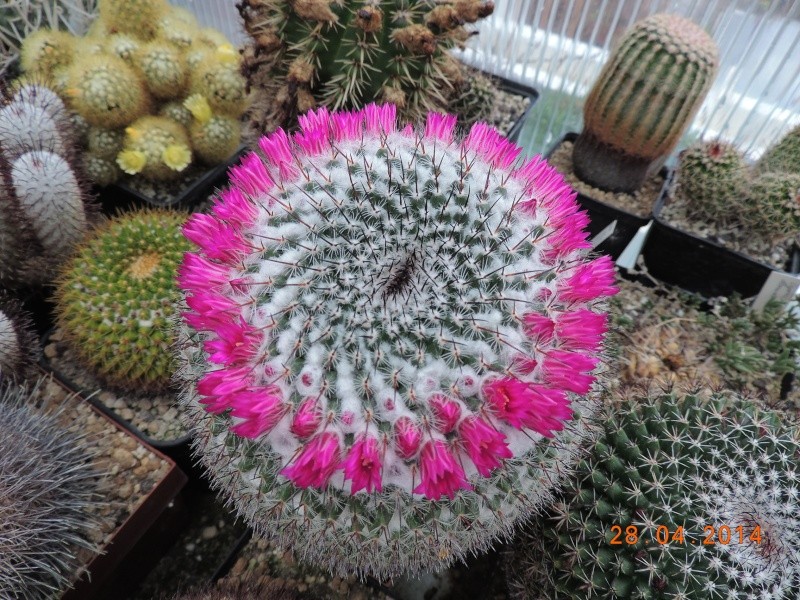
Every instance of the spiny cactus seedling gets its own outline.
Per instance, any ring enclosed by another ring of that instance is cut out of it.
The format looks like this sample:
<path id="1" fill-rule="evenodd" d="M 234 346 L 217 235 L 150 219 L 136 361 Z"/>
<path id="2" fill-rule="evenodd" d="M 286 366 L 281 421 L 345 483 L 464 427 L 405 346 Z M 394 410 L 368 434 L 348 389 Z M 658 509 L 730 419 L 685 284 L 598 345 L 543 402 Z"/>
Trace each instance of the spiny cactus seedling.
<path id="1" fill-rule="evenodd" d="M 156 180 L 167 180 L 176 178 L 191 164 L 192 156 L 189 137 L 185 129 L 179 124 L 165 117 L 146 116 L 139 119 L 126 128 L 123 148 L 117 157 L 117 163 L 122 170 L 131 175 L 140 174 L 147 179 Z"/>
<path id="2" fill-rule="evenodd" d="M 59 420 L 59 414 L 45 414 L 33 407 L 32 400 L 39 392 L 12 387 L 3 390 L 0 400 L 0 495 L 0 531 L 0 596 L 4 598 L 34 599 L 59 597 L 69 586 L 79 566 L 76 552 L 81 549 L 97 550 L 87 537 L 91 529 L 100 527 L 98 516 L 103 500 L 99 493 L 101 474 L 92 466 L 93 454 L 83 437 L 65 430 Z"/>
<path id="3" fill-rule="evenodd" d="M 776 172 L 772 173 L 767 172 L 754 178 L 751 185 L 750 198 L 756 216 L 749 223 L 753 228 L 775 239 L 779 239 L 797 235 L 800 231 L 800 174 Z"/>
<path id="4" fill-rule="evenodd" d="M 584 104 L 584 129 L 574 145 L 573 158 L 575 173 L 584 181 L 603 190 L 632 193 L 641 186 L 652 163 L 669 154 L 699 108 L 716 75 L 718 63 L 718 51 L 715 43 L 703 29 L 687 19 L 676 15 L 658 14 L 643 19 L 627 31 L 599 75 Z"/>
<path id="5" fill-rule="evenodd" d="M 0 384 L 23 381 L 31 372 L 31 368 L 36 362 L 39 349 L 39 343 L 33 329 L 33 324 L 31 318 L 22 308 L 19 302 L 5 293 L 0 293 Z"/>
<path id="6" fill-rule="evenodd" d="M 593 385 L 606 320 L 601 299 L 616 292 L 610 259 L 586 257 L 586 214 L 577 211 L 574 193 L 539 156 L 526 162 L 517 159 L 521 150 L 484 124 L 476 124 L 464 139 L 454 137 L 455 116 L 430 113 L 423 129 L 397 128 L 394 105 L 369 105 L 361 111 L 330 113 L 323 108 L 300 117 L 300 131 L 290 137 L 281 129 L 259 141 L 260 154 L 252 152 L 230 171 L 232 185 L 216 199 L 212 215 L 195 214 L 183 231 L 200 249 L 186 256 L 178 276 L 188 304 L 182 336 L 184 408 L 196 435 L 198 453 L 214 482 L 258 533 L 333 571 L 390 577 L 406 570 L 436 569 L 489 545 L 550 499 L 553 487 L 567 471 L 593 402 L 585 397 Z"/>
<path id="7" fill-rule="evenodd" d="M 603 433 L 580 465 L 575 479 L 552 509 L 552 520 L 540 522 L 537 533 L 530 533 L 515 544 L 513 589 L 517 598 L 554 597 L 569 599 L 754 599 L 790 600 L 800 596 L 800 519 L 796 516 L 800 476 L 796 461 L 800 448 L 796 434 L 780 430 L 778 417 L 749 407 L 741 398 L 715 395 L 707 403 L 694 396 L 667 395 L 632 399 L 605 416 Z"/>
<path id="8" fill-rule="evenodd" d="M 186 216 L 173 211 L 140 211 L 121 216 L 98 228 L 78 249 L 75 256 L 65 267 L 58 281 L 56 290 L 57 324 L 64 332 L 65 338 L 87 368 L 113 388 L 151 391 L 164 390 L 169 384 L 174 364 L 171 348 L 175 338 L 170 325 L 178 292 L 174 279 L 183 253 L 191 247 L 180 232 Z"/>
<path id="9" fill-rule="evenodd" d="M 233 155 L 241 143 L 241 125 L 237 119 L 221 114 L 214 114 L 205 97 L 200 95 L 192 95 L 184 102 L 184 106 L 189 108 L 192 119 L 189 131 L 192 147 L 200 159 L 207 164 L 213 165 L 223 162 Z"/>
<path id="10" fill-rule="evenodd" d="M 735 221 L 743 216 L 742 212 L 752 213 L 753 209 L 748 200 L 750 178 L 748 168 L 743 156 L 733 145 L 716 140 L 695 144 L 681 153 L 676 178 L 675 195 L 678 200 L 685 202 L 688 213 L 698 218 L 705 219 L 715 222 Z"/>
<path id="11" fill-rule="evenodd" d="M 755 166 L 760 173 L 773 172 L 793 173 L 800 176 L 800 124 L 787 133 L 779 142 L 767 150 Z"/>
<path id="12" fill-rule="evenodd" d="M 272 123 L 294 125 L 297 115 L 320 104 L 336 109 L 360 107 L 371 101 L 388 101 L 398 105 L 403 116 L 417 122 L 430 110 L 447 110 L 455 88 L 462 80 L 461 68 L 446 51 L 466 40 L 472 34 L 463 27 L 491 14 L 495 5 L 491 1 L 469 0 L 436 3 L 425 0 L 402 0 L 374 3 L 321 0 L 286 2 L 278 0 L 244 0 L 237 4 L 252 42 L 244 54 L 244 70 L 250 86 L 258 94 L 249 119 L 259 132 Z"/>

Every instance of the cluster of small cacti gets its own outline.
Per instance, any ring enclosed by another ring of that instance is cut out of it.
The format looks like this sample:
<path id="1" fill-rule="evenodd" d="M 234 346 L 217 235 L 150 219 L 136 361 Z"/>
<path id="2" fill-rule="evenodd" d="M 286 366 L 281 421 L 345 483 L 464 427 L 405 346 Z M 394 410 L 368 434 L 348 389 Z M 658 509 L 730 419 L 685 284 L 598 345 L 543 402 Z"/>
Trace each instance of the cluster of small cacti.
<path id="1" fill-rule="evenodd" d="M 464 82 L 462 67 L 446 51 L 463 42 L 472 34 L 463 26 L 490 15 L 495 7 L 491 0 L 457 0 L 435 3 L 428 0 L 395 0 L 391 2 L 369 3 L 351 1 L 311 0 L 288 2 L 277 0 L 241 0 L 238 6 L 251 41 L 244 54 L 244 69 L 249 85 L 256 93 L 249 120 L 256 132 L 272 130 L 274 125 L 293 126 L 298 115 L 317 106 L 341 109 L 359 108 L 372 101 L 392 102 L 397 105 L 403 118 L 417 122 L 430 110 L 449 111 L 451 102 Z"/>
<path id="2" fill-rule="evenodd" d="M 57 283 L 56 293 L 57 323 L 80 360 L 90 371 L 111 387 L 139 391 L 158 391 L 166 388 L 174 371 L 173 345 L 175 336 L 171 324 L 176 314 L 174 304 L 179 296 L 175 281 L 178 266 L 184 254 L 191 246 L 182 235 L 181 228 L 186 216 L 174 211 L 155 210 L 129 213 L 114 219 L 97 228 L 78 248 L 74 257 L 64 268 Z"/>
<path id="3" fill-rule="evenodd" d="M 113 183 L 124 173 L 158 181 L 176 179 L 196 159 L 205 164 L 217 164 L 231 157 L 240 146 L 241 130 L 239 120 L 247 105 L 244 77 L 240 73 L 240 56 L 221 33 L 198 25 L 192 14 L 184 9 L 170 6 L 165 0 L 99 0 L 99 15 L 85 36 L 78 37 L 66 32 L 43 29 L 32 34 L 23 41 L 21 63 L 24 76 L 46 79 L 72 110 L 89 125 L 84 164 L 90 179 L 101 186 Z"/>
<path id="4" fill-rule="evenodd" d="M 63 102 L 49 89 L 38 84 L 28 83 L 8 90 L 7 98 L 0 105 L 0 194 L 3 199 L 0 209 L 0 283 L 9 288 L 45 283 L 88 229 L 92 210 L 92 204 L 80 170 L 74 166 L 74 136 L 69 117 Z"/>
<path id="5" fill-rule="evenodd" d="M 39 344 L 33 329 L 32 321 L 28 314 L 24 312 L 19 302 L 4 293 L 0 293 L 0 384 L 23 381 L 31 372 L 31 368 L 38 358 Z"/>
<path id="6" fill-rule="evenodd" d="M 521 160 L 521 150 L 484 124 L 474 125 L 462 140 L 454 135 L 456 116 L 430 113 L 420 128 L 397 126 L 395 105 L 369 105 L 360 111 L 331 113 L 324 107 L 300 117 L 300 130 L 290 137 L 281 129 L 259 140 L 258 149 L 230 170 L 231 186 L 217 197 L 210 214 L 194 214 L 183 231 L 200 249 L 187 255 L 178 275 L 187 307 L 181 337 L 183 407 L 194 432 L 199 456 L 216 486 L 258 533 L 337 573 L 370 573 L 380 578 L 441 567 L 488 546 L 551 499 L 554 487 L 567 473 L 595 403 L 591 395 L 606 325 L 602 299 L 616 292 L 611 260 L 587 256 L 587 221 L 565 181 L 540 158 Z"/>
<path id="7" fill-rule="evenodd" d="M 92 455 L 82 436 L 67 431 L 59 421 L 58 413 L 46 414 L 35 408 L 36 387 L 32 392 L 17 387 L 4 389 L 0 401 L 0 494 L 2 509 L 0 513 L 0 598 L 57 598 L 70 586 L 81 563 L 79 550 L 96 551 L 87 534 L 100 526 L 98 514 L 105 501 L 100 494 L 101 475 L 92 465 Z"/>
<path id="8" fill-rule="evenodd" d="M 573 162 L 576 175 L 582 180 L 603 190 L 632 193 L 640 187 L 655 164 L 669 154 L 699 108 L 716 75 L 718 63 L 718 50 L 714 41 L 704 30 L 686 18 L 669 14 L 657 14 L 641 20 L 625 33 L 595 82 L 584 104 L 584 128 L 574 145 Z"/>
<path id="9" fill-rule="evenodd" d="M 510 582 L 516 598 L 614 599 L 619 598 L 732 600 L 758 598 L 788 600 L 800 597 L 800 562 L 796 553 L 800 539 L 800 522 L 797 518 L 798 482 L 800 478 L 796 458 L 800 450 L 796 433 L 781 430 L 777 416 L 756 411 L 737 397 L 715 396 L 705 402 L 694 396 L 667 395 L 627 401 L 605 416 L 602 433 L 577 469 L 577 476 L 551 510 L 551 517 L 518 540 L 510 567 L 515 574 Z"/>

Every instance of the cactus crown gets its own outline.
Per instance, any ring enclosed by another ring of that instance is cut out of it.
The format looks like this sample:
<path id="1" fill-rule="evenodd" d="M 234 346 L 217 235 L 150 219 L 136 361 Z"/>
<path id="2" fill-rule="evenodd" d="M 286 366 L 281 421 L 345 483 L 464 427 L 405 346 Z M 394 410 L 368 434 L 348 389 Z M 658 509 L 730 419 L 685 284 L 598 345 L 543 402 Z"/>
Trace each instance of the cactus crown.
<path id="1" fill-rule="evenodd" d="M 142 390 L 159 390 L 168 386 L 173 370 L 173 359 L 170 349 L 174 341 L 169 324 L 173 316 L 177 290 L 174 282 L 177 266 L 189 245 L 181 234 L 180 228 L 186 215 L 169 211 L 141 211 L 118 217 L 99 228 L 79 247 L 75 257 L 65 266 L 57 284 L 56 295 L 58 323 L 83 363 L 112 387 Z"/>
<path id="2" fill-rule="evenodd" d="M 552 523 L 533 536 L 545 536 L 537 551 L 529 552 L 524 538 L 519 545 L 518 568 L 539 576 L 534 580 L 523 577 L 513 584 L 519 597 L 529 597 L 532 589 L 549 591 L 561 598 L 635 598 L 668 599 L 796 598 L 800 592 L 800 561 L 796 555 L 800 526 L 796 513 L 798 486 L 797 455 L 800 448 L 796 435 L 781 431 L 776 415 L 760 413 L 737 398 L 735 412 L 725 410 L 731 399 L 716 395 L 706 402 L 694 396 L 669 395 L 628 402 L 604 419 L 604 431 L 578 469 L 577 478 L 554 508 Z"/>
<path id="3" fill-rule="evenodd" d="M 187 293 L 185 399 L 212 474 L 261 532 L 280 531 L 282 543 L 295 542 L 307 556 L 340 572 L 373 572 L 379 576 L 445 564 L 509 528 L 551 493 L 540 477 L 568 459 L 563 447 L 573 437 L 570 417 L 590 409 L 577 398 L 591 390 L 605 319 L 597 300 L 616 291 L 608 257 L 587 261 L 585 222 L 568 187 L 539 157 L 524 163 L 516 160 L 520 150 L 484 124 L 475 125 L 462 141 L 454 137 L 455 116 L 429 114 L 424 130 L 398 129 L 393 105 L 370 105 L 361 111 L 331 114 L 324 108 L 300 118 L 300 132 L 290 137 L 282 130 L 261 139 L 258 149 L 231 170 L 232 187 L 220 196 L 211 215 L 194 215 L 184 231 L 201 249 L 185 259 L 178 281 Z M 442 519 L 442 511 L 465 515 L 468 529 Z M 210 433 L 228 438 L 227 444 L 212 444 Z M 353 538 L 345 533 L 352 525 L 363 534 Z M 332 529 L 323 525 L 328 518 L 341 523 Z"/>
<path id="4" fill-rule="evenodd" d="M 256 113 L 261 109 L 280 124 L 292 125 L 297 115 L 319 104 L 336 109 L 362 106 L 368 102 L 382 100 L 398 104 L 403 115 L 411 120 L 420 120 L 428 110 L 447 109 L 450 95 L 461 78 L 460 68 L 445 52 L 471 35 L 463 26 L 492 14 L 494 3 L 480 0 L 460 0 L 440 3 L 427 0 L 397 0 L 390 2 L 363 2 L 319 0 L 285 2 L 277 0 L 259 1 L 245 0 L 238 5 L 253 44 L 245 53 L 245 72 L 253 89 L 263 89 L 260 106 L 253 112 L 259 126 L 265 126 Z"/>

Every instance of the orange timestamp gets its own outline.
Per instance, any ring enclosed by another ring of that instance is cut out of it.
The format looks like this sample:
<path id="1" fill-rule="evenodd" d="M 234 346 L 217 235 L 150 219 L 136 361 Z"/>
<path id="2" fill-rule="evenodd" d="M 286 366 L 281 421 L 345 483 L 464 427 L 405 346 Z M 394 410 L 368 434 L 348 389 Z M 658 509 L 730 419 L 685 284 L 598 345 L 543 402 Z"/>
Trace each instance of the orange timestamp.
<path id="1" fill-rule="evenodd" d="M 702 541 L 687 535 L 683 526 L 678 526 L 673 530 L 664 525 L 660 525 L 655 528 L 652 538 L 658 545 L 666 545 L 672 543 L 681 544 L 724 545 L 749 543 L 762 544 L 762 534 L 760 526 L 746 527 L 742 525 L 733 526 L 725 525 L 716 526 L 710 525 L 704 525 Z M 611 534 L 610 545 L 637 545 L 642 537 L 646 536 L 647 532 L 634 525 L 624 527 L 615 524 L 611 526 Z"/>

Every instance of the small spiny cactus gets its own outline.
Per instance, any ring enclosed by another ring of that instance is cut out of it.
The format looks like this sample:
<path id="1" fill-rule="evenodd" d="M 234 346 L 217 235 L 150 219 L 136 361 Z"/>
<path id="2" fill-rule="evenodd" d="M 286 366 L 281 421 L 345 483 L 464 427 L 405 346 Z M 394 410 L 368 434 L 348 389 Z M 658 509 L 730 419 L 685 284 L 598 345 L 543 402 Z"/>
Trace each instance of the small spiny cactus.
<path id="1" fill-rule="evenodd" d="M 175 280 L 177 265 L 191 245 L 182 237 L 180 228 L 186 216 L 173 211 L 140 211 L 121 216 L 98 228 L 78 249 L 75 256 L 63 269 L 56 288 L 57 323 L 83 364 L 93 373 L 112 387 L 119 389 L 157 391 L 167 388 L 174 369 L 171 348 L 175 338 L 169 323 L 175 314 L 174 303 L 178 296 Z"/>
<path id="2" fill-rule="evenodd" d="M 101 525 L 97 515 L 105 502 L 99 492 L 102 476 L 93 466 L 92 461 L 95 457 L 83 437 L 66 430 L 57 413 L 45 415 L 31 404 L 38 393 L 36 386 L 32 391 L 10 386 L 1 393 L 0 403 L 0 496 L 2 507 L 0 511 L 0 597 L 29 599 L 58 597 L 68 588 L 82 564 L 78 562 L 78 549 L 98 550 L 88 540 L 89 531 Z"/>
<path id="3" fill-rule="evenodd" d="M 244 70 L 251 88 L 258 91 L 250 119 L 257 131 L 271 130 L 270 124 L 293 125 L 298 115 L 318 105 L 336 109 L 360 107 L 373 100 L 397 103 L 404 118 L 417 122 L 428 110 L 447 110 L 451 97 L 463 78 L 460 67 L 446 51 L 465 40 L 472 34 L 463 27 L 491 14 L 495 4 L 478 0 L 459 0 L 437 3 L 421 0 L 368 3 L 348 1 L 308 0 L 285 2 L 278 0 L 243 0 L 237 5 L 253 43 L 244 52 Z"/>
<path id="4" fill-rule="evenodd" d="M 185 129 L 179 124 L 165 117 L 146 116 L 139 119 L 127 127 L 122 149 L 117 157 L 117 163 L 123 171 L 131 175 L 140 174 L 147 179 L 156 180 L 176 179 L 191 163 L 192 155 L 189 137 Z"/>
<path id="5" fill-rule="evenodd" d="M 629 400 L 602 419 L 604 430 L 579 466 L 577 476 L 551 510 L 552 519 L 541 522 L 516 543 L 511 567 L 514 598 L 616 599 L 620 598 L 704 600 L 767 598 L 774 600 L 790 600 L 800 596 L 800 522 L 797 517 L 799 475 L 796 460 L 800 448 L 796 434 L 780 429 L 778 416 L 759 412 L 737 397 L 732 401 L 718 394 L 705 402 L 694 396 L 667 395 Z M 736 404 L 732 411 L 724 406 Z"/>
<path id="6" fill-rule="evenodd" d="M 100 27 L 110 33 L 123 33 L 144 40 L 148 41 L 154 38 L 158 32 L 160 20 L 164 17 L 168 10 L 169 6 L 165 0 L 99 0 L 99 17 Z"/>
<path id="7" fill-rule="evenodd" d="M 574 193 L 542 159 L 518 160 L 521 150 L 484 124 L 476 124 L 462 140 L 454 135 L 456 116 L 430 113 L 421 129 L 397 127 L 394 105 L 369 105 L 361 111 L 330 113 L 324 107 L 300 117 L 300 131 L 290 137 L 281 129 L 259 141 L 259 148 L 230 170 L 231 187 L 218 195 L 211 214 L 194 214 L 183 231 L 200 249 L 186 255 L 178 278 L 187 304 L 181 336 L 183 407 L 196 435 L 196 448 L 213 481 L 258 533 L 337 573 L 373 574 L 380 578 L 441 567 L 488 546 L 551 498 L 554 485 L 569 471 L 575 446 L 586 433 L 585 417 L 594 411 L 593 387 L 606 320 L 601 299 L 616 292 L 610 259 L 587 257 L 586 214 L 577 211 Z"/>
<path id="8" fill-rule="evenodd" d="M 760 173 L 773 172 L 793 173 L 800 176 L 800 124 L 787 133 L 779 142 L 767 150 L 755 166 Z"/>
<path id="9" fill-rule="evenodd" d="M 38 357 L 39 347 L 38 339 L 34 332 L 32 320 L 28 314 L 24 312 L 18 301 L 4 293 L 0 293 L 0 383 L 15 382 L 21 382 L 29 375 Z"/>
<path id="10" fill-rule="evenodd" d="M 754 178 L 751 185 L 750 200 L 756 212 L 757 218 L 748 223 L 755 229 L 775 239 L 784 238 L 797 235 L 800 231 L 800 173 L 766 172 Z"/>
<path id="11" fill-rule="evenodd" d="M 626 32 L 599 75 L 584 104 L 584 129 L 574 145 L 573 158 L 575 173 L 584 181 L 601 189 L 617 192 L 633 192 L 640 187 L 653 163 L 671 152 L 701 104 L 716 75 L 718 63 L 718 51 L 715 43 L 704 30 L 692 22 L 678 15 L 658 14 L 643 19 Z"/>

